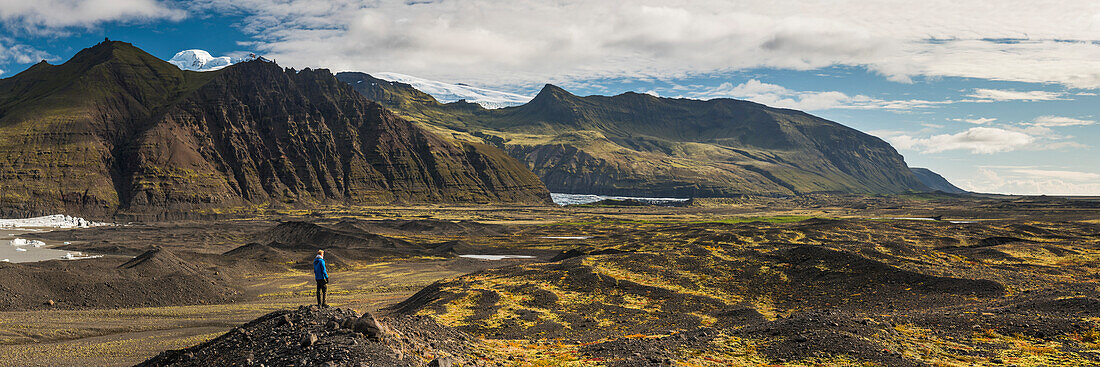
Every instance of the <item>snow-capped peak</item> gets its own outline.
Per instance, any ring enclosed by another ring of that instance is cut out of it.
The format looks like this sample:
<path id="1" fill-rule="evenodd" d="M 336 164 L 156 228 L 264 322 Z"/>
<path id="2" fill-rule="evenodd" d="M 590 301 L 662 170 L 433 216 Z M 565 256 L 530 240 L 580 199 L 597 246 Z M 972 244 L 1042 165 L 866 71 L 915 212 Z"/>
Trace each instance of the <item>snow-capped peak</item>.
<path id="1" fill-rule="evenodd" d="M 211 71 L 220 69 L 241 62 L 249 61 L 258 58 L 255 54 L 250 54 L 244 57 L 232 57 L 228 56 L 214 57 L 208 52 L 204 50 L 195 49 L 180 51 L 167 61 L 183 70 L 200 71 Z"/>
<path id="2" fill-rule="evenodd" d="M 425 79 L 391 72 L 369 73 L 375 77 L 380 79 L 408 84 L 419 90 L 432 96 L 441 103 L 448 103 L 463 100 L 483 106 L 490 109 L 521 105 L 530 101 L 532 97 L 523 95 L 475 87 L 463 84 L 453 84 Z"/>

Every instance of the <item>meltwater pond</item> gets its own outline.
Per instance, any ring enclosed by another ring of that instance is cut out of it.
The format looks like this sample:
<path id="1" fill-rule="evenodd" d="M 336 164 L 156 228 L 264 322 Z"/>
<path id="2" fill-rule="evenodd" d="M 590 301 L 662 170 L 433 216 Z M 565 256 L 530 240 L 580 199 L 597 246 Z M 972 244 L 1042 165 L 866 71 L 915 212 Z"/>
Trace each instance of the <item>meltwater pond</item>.
<path id="1" fill-rule="evenodd" d="M 50 260 L 72 260 L 94 258 L 101 256 L 89 256 L 77 251 L 69 251 L 50 248 L 50 244 L 41 241 L 26 239 L 18 236 L 36 231 L 26 229 L 14 230 L 6 230 L 0 229 L 0 262 L 32 262 Z"/>
<path id="2" fill-rule="evenodd" d="M 536 256 L 524 255 L 459 255 L 459 257 L 465 258 L 469 258 L 483 260 L 488 260 L 492 261 L 496 260 L 513 259 L 532 259 Z"/>
<path id="3" fill-rule="evenodd" d="M 36 240 L 26 239 L 19 236 L 29 233 L 59 229 L 70 229 L 114 225 L 110 223 L 93 222 L 79 217 L 74 217 L 62 214 L 56 214 L 29 218 L 0 218 L 0 262 L 31 262 L 60 259 L 65 260 L 72 260 L 96 258 L 103 256 L 90 256 L 78 251 L 69 251 L 51 248 L 62 243 L 48 243 Z"/>
<path id="4" fill-rule="evenodd" d="M 652 204 L 657 205 L 670 203 L 683 202 L 691 200 L 687 198 L 667 198 L 645 197 L 614 196 L 583 194 L 551 193 L 551 197 L 555 204 L 563 206 L 568 205 L 580 205 L 593 203 L 608 199 L 615 200 L 632 200 L 647 204 Z"/>
<path id="5" fill-rule="evenodd" d="M 935 218 L 925 217 L 893 217 L 889 218 L 871 218 L 874 219 L 885 219 L 904 220 L 927 221 L 941 221 L 950 223 L 955 224 L 970 224 L 977 223 L 976 221 L 966 220 L 944 220 Z"/>

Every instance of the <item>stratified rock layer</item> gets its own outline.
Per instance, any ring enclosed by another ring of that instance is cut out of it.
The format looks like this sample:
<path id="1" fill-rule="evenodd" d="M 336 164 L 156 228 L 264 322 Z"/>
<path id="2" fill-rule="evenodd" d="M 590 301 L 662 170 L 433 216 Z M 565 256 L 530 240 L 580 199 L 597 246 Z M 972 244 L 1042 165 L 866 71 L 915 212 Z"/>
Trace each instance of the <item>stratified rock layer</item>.
<path id="1" fill-rule="evenodd" d="M 273 205 L 302 206 L 335 203 L 372 204 L 407 203 L 548 203 L 548 193 L 536 176 L 502 151 L 483 144 L 448 141 L 421 129 L 365 99 L 326 70 L 284 70 L 272 62 L 257 60 L 206 73 L 185 72 L 124 42 L 105 42 L 82 51 L 62 65 L 38 64 L 11 78 L 0 80 L 0 212 L 7 215 L 59 212 L 98 216 L 122 213 L 168 216 L 203 209 Z"/>

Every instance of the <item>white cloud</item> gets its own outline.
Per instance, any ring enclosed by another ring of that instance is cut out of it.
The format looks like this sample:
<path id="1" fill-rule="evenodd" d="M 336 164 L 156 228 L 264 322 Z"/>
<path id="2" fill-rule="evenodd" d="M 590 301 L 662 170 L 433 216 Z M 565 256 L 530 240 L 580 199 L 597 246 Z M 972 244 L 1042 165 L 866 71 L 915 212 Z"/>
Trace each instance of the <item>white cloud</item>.
<path id="1" fill-rule="evenodd" d="M 851 96 L 839 91 L 795 91 L 779 85 L 767 83 L 754 79 L 737 85 L 727 82 L 715 87 L 707 88 L 688 94 L 688 97 L 701 99 L 724 98 L 735 98 L 744 99 L 774 107 L 813 111 L 831 109 L 873 109 L 906 110 L 929 107 L 939 104 L 952 103 L 949 101 L 903 100 L 884 100 L 862 95 Z"/>
<path id="2" fill-rule="evenodd" d="M 0 64 L 12 62 L 21 64 L 25 64 L 39 61 L 45 59 L 52 58 L 49 54 L 26 45 L 20 44 L 9 38 L 5 37 L 0 37 Z"/>
<path id="3" fill-rule="evenodd" d="M 91 27 L 103 22 L 162 19 L 179 20 L 187 15 L 185 11 L 173 8 L 164 2 L 153 0 L 0 0 L 0 19 L 7 28 L 37 33 L 49 32 L 66 27 Z"/>
<path id="4" fill-rule="evenodd" d="M 1099 28 L 1092 16 L 1100 11 L 1100 3 L 1085 1 L 1060 3 L 1056 6 L 1021 0 L 987 2 L 932 0 L 921 2 L 846 0 L 823 2 L 796 1 L 658 0 L 619 1 L 467 0 L 408 1 L 400 0 L 200 0 L 194 10 L 220 9 L 249 14 L 242 29 L 256 36 L 255 48 L 289 66 L 323 66 L 341 70 L 389 70 L 441 80 L 460 80 L 493 86 L 569 81 L 611 77 L 667 78 L 760 67 L 806 70 L 838 65 L 862 67 L 903 83 L 921 76 L 949 76 L 1028 82 L 1057 83 L 1080 88 L 1100 88 L 1100 44 L 1092 42 Z"/>
<path id="5" fill-rule="evenodd" d="M 933 135 L 925 138 L 915 137 L 907 134 L 889 135 L 882 136 L 896 147 L 905 150 L 918 150 L 924 153 L 935 153 L 954 150 L 963 150 L 978 154 L 987 154 L 1017 150 L 1028 146 L 1035 142 L 1037 138 L 1022 132 L 990 127 L 973 127 L 965 131 L 954 134 L 947 134 Z"/>
<path id="6" fill-rule="evenodd" d="M 966 96 L 981 100 L 988 101 L 1045 101 L 1062 99 L 1063 94 L 1058 92 L 1038 91 L 1018 91 L 1012 90 L 980 89 L 974 89 L 972 93 Z"/>
<path id="7" fill-rule="evenodd" d="M 972 127 L 964 131 L 951 134 L 931 134 L 936 128 L 926 128 L 919 131 L 877 130 L 868 132 L 890 142 L 896 149 L 916 151 L 923 153 L 935 153 L 958 150 L 965 151 L 975 154 L 989 154 L 1021 150 L 1032 150 L 1087 149 L 1089 146 L 1070 140 L 1073 136 L 1059 134 L 1049 127 L 1033 123 L 1005 124 L 997 127 L 987 126 Z"/>
<path id="8" fill-rule="evenodd" d="M 990 193 L 1036 195 L 1100 195 L 1100 174 L 1088 172 L 1026 168 L 998 167 L 980 167 L 974 176 L 967 179 L 957 180 L 957 184 L 962 188 L 972 191 Z"/>
<path id="9" fill-rule="evenodd" d="M 1095 173 L 1060 170 L 1047 170 L 1023 168 L 1011 170 L 1014 172 L 1037 177 L 1051 178 L 1074 181 L 1089 181 L 1100 180 L 1100 174 Z"/>
<path id="10" fill-rule="evenodd" d="M 982 125 L 987 124 L 993 122 L 997 120 L 996 118 L 957 118 L 949 120 L 953 121 L 966 122 L 973 124 Z"/>
<path id="11" fill-rule="evenodd" d="M 1080 126 L 1096 124 L 1095 120 L 1086 120 L 1074 118 L 1049 115 L 1044 116 L 1041 116 L 1034 119 L 1033 125 L 1037 126 L 1050 127 Z"/>

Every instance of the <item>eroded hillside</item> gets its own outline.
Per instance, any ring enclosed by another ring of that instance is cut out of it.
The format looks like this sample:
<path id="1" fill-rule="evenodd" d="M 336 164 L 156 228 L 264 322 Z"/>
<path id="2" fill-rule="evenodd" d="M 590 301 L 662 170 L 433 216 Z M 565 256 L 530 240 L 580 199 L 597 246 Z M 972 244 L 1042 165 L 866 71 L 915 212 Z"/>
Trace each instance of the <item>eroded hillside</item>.
<path id="1" fill-rule="evenodd" d="M 0 212 L 20 215 L 59 212 L 100 217 L 120 213 L 147 217 L 184 216 L 227 208 L 275 206 L 306 207 L 328 204 L 465 203 L 506 203 L 547 204 L 548 191 L 529 170 L 503 152 L 488 145 L 440 139 L 367 100 L 325 70 L 286 70 L 266 60 L 257 60 L 206 73 L 183 71 L 124 42 L 108 41 L 82 51 L 62 65 L 39 64 L 11 78 L 0 80 Z"/>

